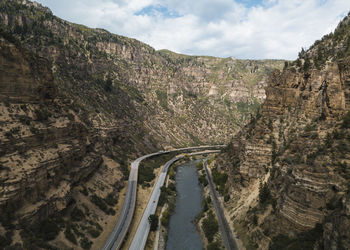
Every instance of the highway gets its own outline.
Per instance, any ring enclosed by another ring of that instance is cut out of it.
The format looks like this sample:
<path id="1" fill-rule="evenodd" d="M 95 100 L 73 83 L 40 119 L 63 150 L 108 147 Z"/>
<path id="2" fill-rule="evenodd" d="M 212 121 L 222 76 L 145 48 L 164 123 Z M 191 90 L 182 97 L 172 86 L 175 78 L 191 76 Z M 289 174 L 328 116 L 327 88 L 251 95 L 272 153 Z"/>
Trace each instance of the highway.
<path id="1" fill-rule="evenodd" d="M 157 182 L 155 185 L 147 206 L 145 210 L 131 244 L 128 250 L 143 250 L 145 246 L 148 236 L 150 229 L 150 225 L 148 221 L 149 216 L 155 213 L 163 184 L 164 184 L 169 166 L 170 166 L 175 162 L 185 157 L 183 156 L 177 156 L 172 159 L 166 163 L 163 167 Z M 189 154 L 189 156 L 207 154 L 220 152 L 220 150 L 210 150 L 208 151 L 203 151 Z"/>
<path id="2" fill-rule="evenodd" d="M 212 178 L 207 167 L 207 161 L 204 161 L 204 167 L 207 177 L 209 184 L 209 186 L 213 203 L 216 213 L 221 231 L 224 245 L 226 249 L 231 250 L 237 250 L 238 248 L 235 240 L 233 236 L 232 232 L 226 219 L 220 203 L 218 197 Z"/>
<path id="3" fill-rule="evenodd" d="M 112 231 L 106 241 L 104 245 L 101 249 L 104 250 L 116 249 L 120 249 L 120 248 L 129 229 L 133 216 L 135 210 L 137 191 L 138 168 L 141 161 L 145 159 L 150 157 L 168 153 L 173 152 L 186 152 L 195 150 L 212 149 L 216 149 L 221 148 L 225 145 L 217 145 L 213 146 L 205 146 L 182 148 L 169 151 L 161 151 L 154 153 L 145 155 L 136 159 L 136 160 L 131 163 L 131 167 L 129 176 L 127 189 L 123 205 L 122 210 L 114 227 Z"/>

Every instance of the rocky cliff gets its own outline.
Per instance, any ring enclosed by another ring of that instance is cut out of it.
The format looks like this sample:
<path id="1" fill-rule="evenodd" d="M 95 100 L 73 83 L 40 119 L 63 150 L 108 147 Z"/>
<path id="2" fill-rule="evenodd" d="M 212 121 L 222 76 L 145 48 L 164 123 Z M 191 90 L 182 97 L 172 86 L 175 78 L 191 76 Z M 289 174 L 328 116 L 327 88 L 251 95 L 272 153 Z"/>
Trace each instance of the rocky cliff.
<path id="1" fill-rule="evenodd" d="M 139 41 L 111 34 L 105 30 L 88 28 L 84 26 L 73 24 L 55 17 L 50 10 L 30 1 L 0 1 L 0 207 L 1 217 L 0 236 L 0 248 L 16 244 L 18 248 L 36 249 L 75 248 L 99 248 L 119 213 L 118 199 L 123 191 L 124 181 L 128 173 L 128 162 L 138 155 L 168 147 L 227 142 L 238 129 L 249 120 L 252 113 L 256 112 L 265 96 L 266 75 L 275 68 L 281 68 L 283 62 L 271 60 L 258 61 L 229 58 L 196 57 L 176 54 L 169 51 L 157 51 Z"/>
<path id="2" fill-rule="evenodd" d="M 287 65 L 282 72 L 277 70 L 271 74 L 266 90 L 266 99 L 259 112 L 241 132 L 237 134 L 213 165 L 229 174 L 229 181 L 222 193 L 231 196 L 226 206 L 233 227 L 237 230 L 248 249 L 349 249 L 350 245 L 348 228 L 350 224 L 349 201 L 350 196 L 349 141 L 349 66 L 350 16 L 347 16 L 332 34 L 325 36 L 306 51 L 302 50 L 297 60 Z"/>

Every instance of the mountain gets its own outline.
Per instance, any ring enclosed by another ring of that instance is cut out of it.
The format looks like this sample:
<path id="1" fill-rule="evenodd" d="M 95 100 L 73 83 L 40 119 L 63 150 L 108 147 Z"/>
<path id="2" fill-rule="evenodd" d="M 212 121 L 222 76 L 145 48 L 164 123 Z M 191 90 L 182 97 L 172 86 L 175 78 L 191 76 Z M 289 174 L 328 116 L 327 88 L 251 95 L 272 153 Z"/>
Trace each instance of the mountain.
<path id="1" fill-rule="evenodd" d="M 230 199 L 225 205 L 231 223 L 248 249 L 350 249 L 350 171 L 349 167 L 350 151 L 350 109 L 349 105 L 350 75 L 350 16 L 348 15 L 331 34 L 325 36 L 306 51 L 302 49 L 297 60 L 286 64 L 283 71 L 276 70 L 270 76 L 266 90 L 266 99 L 258 113 L 232 140 L 212 166 L 229 174 L 228 183 L 221 188 L 223 195 L 229 195 Z"/>
<path id="2" fill-rule="evenodd" d="M 173 147 L 227 142 L 256 112 L 264 99 L 267 76 L 274 68 L 283 68 L 284 60 L 240 60 L 233 58 L 220 58 L 182 55 L 167 51 L 158 51 L 136 40 L 112 34 L 102 29 L 93 29 L 65 21 L 53 15 L 50 10 L 37 3 L 24 0 L 2 0 L 0 4 L 0 208 L 1 217 L 0 247 L 17 244 L 19 248 L 39 248 L 100 247 L 109 227 L 117 218 L 114 209 L 128 173 L 128 163 L 138 155 Z"/>

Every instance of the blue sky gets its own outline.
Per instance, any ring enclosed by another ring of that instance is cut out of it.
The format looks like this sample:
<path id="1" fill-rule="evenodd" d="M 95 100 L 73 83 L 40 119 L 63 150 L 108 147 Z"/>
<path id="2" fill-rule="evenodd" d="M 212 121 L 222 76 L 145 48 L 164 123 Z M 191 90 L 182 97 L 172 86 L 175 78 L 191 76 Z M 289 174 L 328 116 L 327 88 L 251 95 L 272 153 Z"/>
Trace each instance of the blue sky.
<path id="1" fill-rule="evenodd" d="M 316 40 L 334 30 L 339 21 L 350 11 L 350 0 L 344 0 L 207 0 L 88 0 L 36 0 L 42 4 L 50 8 L 55 15 L 67 20 L 94 28 L 103 28 L 113 33 L 138 39 L 152 46 L 156 49 L 168 49 L 180 53 L 195 55 L 208 55 L 222 57 L 227 57 L 231 56 L 244 59 L 263 59 L 267 58 L 282 59 L 295 59 L 301 47 L 307 48 Z"/>

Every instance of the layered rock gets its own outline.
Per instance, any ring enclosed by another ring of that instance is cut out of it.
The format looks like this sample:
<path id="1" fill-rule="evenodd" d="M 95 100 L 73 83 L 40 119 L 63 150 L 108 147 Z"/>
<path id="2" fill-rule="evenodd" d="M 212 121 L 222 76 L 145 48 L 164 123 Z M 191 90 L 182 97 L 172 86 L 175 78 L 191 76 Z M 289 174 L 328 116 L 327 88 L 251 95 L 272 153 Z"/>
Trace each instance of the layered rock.
<path id="1" fill-rule="evenodd" d="M 260 111 L 242 131 L 236 135 L 215 164 L 231 175 L 230 187 L 231 197 L 236 198 L 226 204 L 231 217 L 239 231 L 242 224 L 246 229 L 240 231 L 250 236 L 246 244 L 261 249 L 280 249 L 290 247 L 324 249 L 346 249 L 350 245 L 348 233 L 341 231 L 350 224 L 345 215 L 348 204 L 350 171 L 348 167 L 349 151 L 349 99 L 349 60 L 346 43 L 349 37 L 348 24 L 349 16 L 336 29 L 334 35 L 326 36 L 307 51 L 300 54 L 300 58 L 288 66 L 281 72 L 277 70 L 271 74 L 266 91 L 266 99 Z M 239 195 L 250 192 L 256 196 L 247 200 Z M 326 48 L 331 43 L 334 49 Z M 259 184 L 266 182 L 266 189 L 263 184 Z"/>

